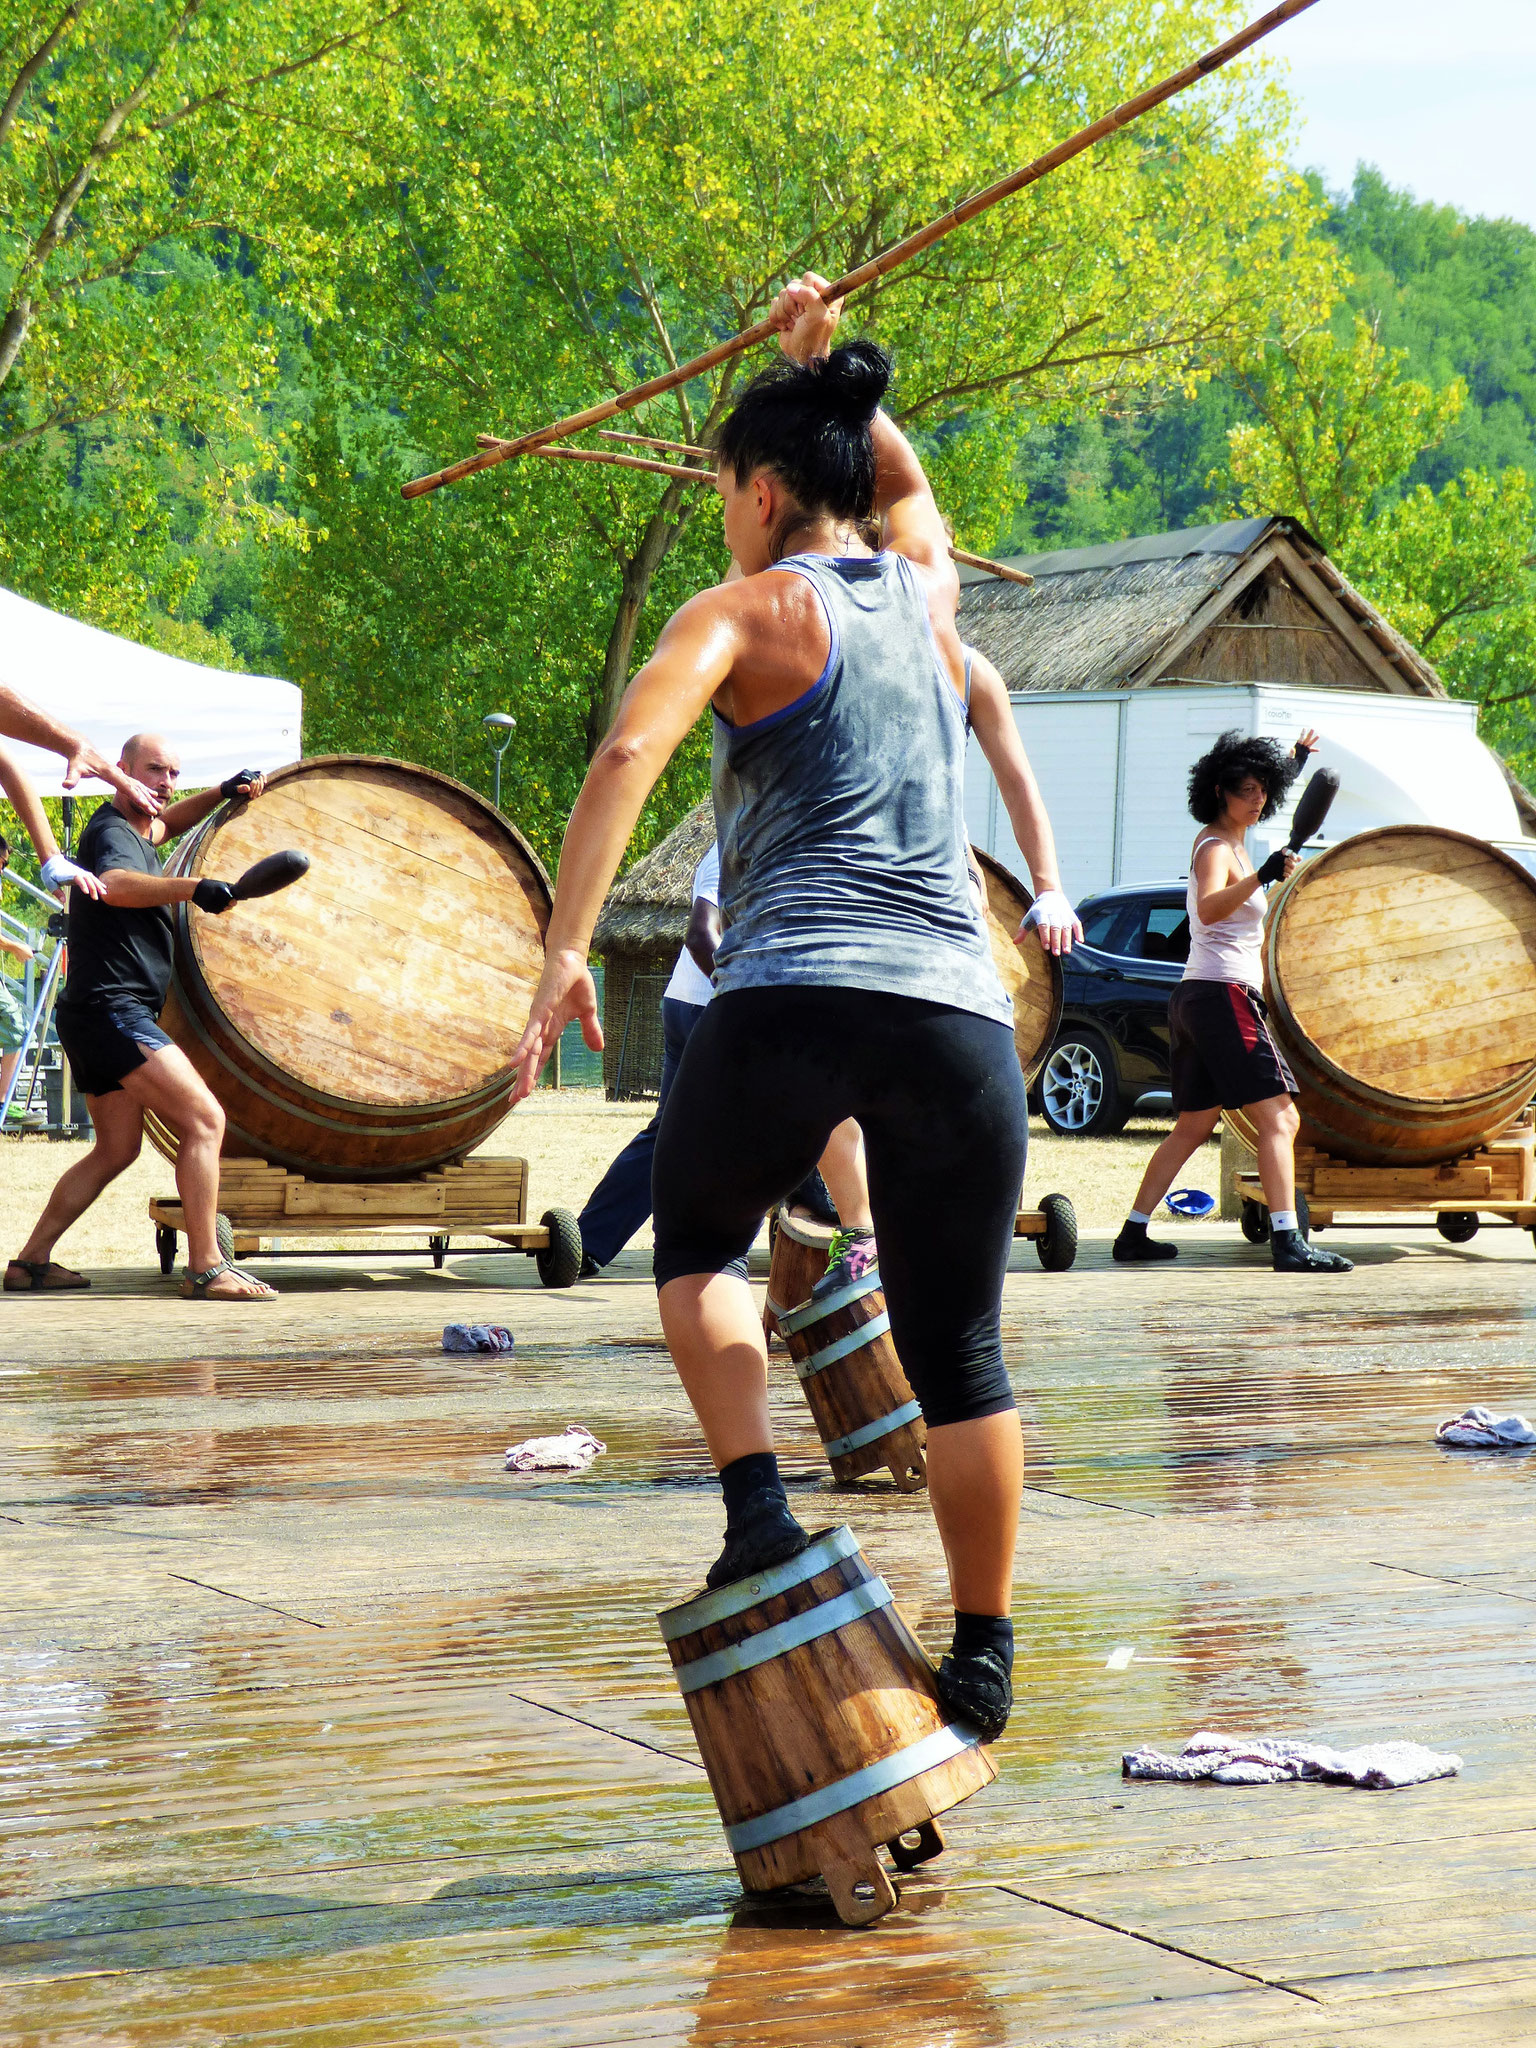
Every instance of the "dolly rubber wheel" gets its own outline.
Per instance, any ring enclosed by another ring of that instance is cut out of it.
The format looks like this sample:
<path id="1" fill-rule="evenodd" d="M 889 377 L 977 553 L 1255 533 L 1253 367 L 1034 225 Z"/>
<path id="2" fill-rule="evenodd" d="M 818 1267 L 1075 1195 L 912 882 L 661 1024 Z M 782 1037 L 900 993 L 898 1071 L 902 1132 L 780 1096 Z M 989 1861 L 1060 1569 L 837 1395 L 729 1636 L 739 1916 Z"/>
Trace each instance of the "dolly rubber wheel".
<path id="1" fill-rule="evenodd" d="M 1033 1240 L 1042 1267 L 1048 1271 L 1066 1271 L 1074 1264 L 1078 1246 L 1078 1227 L 1073 1203 L 1064 1195 L 1052 1193 L 1042 1197 L 1039 1206 L 1046 1223 L 1045 1230 Z"/>
<path id="2" fill-rule="evenodd" d="M 444 1266 L 450 1243 L 450 1237 L 446 1234 L 437 1233 L 429 1236 L 429 1249 L 435 1270 L 441 1270 Z"/>
<path id="3" fill-rule="evenodd" d="M 1469 1242 L 1477 1233 L 1479 1228 L 1479 1217 L 1475 1211 L 1442 1211 L 1437 1214 L 1435 1227 L 1444 1240 L 1454 1244 Z"/>
<path id="4" fill-rule="evenodd" d="M 1306 1196 L 1298 1189 L 1294 1197 L 1298 1231 L 1304 1241 L 1310 1241 L 1312 1235 L 1310 1210 Z"/>
<path id="5" fill-rule="evenodd" d="M 1240 1226 L 1244 1238 L 1252 1245 L 1263 1245 L 1269 1241 L 1271 1233 L 1268 1211 L 1262 1204 L 1245 1198 L 1241 1203 Z"/>
<path id="6" fill-rule="evenodd" d="M 155 1244 L 162 1276 L 169 1276 L 174 1272 L 177 1250 L 177 1231 L 165 1225 L 157 1225 L 155 1229 Z"/>
<path id="7" fill-rule="evenodd" d="M 550 1209 L 539 1219 L 548 1232 L 548 1244 L 535 1253 L 537 1269 L 542 1283 L 549 1288 L 570 1288 L 579 1278 L 583 1257 L 583 1245 L 579 1222 L 573 1213 L 564 1209 Z"/>
<path id="8" fill-rule="evenodd" d="M 234 1235 L 230 1219 L 222 1212 L 217 1212 L 215 1221 L 217 1245 L 221 1259 L 233 1260 L 235 1253 Z"/>

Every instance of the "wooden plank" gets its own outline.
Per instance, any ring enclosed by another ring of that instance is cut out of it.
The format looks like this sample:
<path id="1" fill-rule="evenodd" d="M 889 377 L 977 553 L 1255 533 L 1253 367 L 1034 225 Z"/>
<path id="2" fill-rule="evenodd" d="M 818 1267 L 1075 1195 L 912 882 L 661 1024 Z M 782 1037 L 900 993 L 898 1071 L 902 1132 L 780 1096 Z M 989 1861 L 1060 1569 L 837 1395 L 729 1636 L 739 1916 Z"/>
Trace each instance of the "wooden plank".
<path id="1" fill-rule="evenodd" d="M 424 1182 L 360 1183 L 319 1183 L 300 1179 L 290 1182 L 285 1190 L 284 1209 L 285 1216 L 345 1217 L 438 1217 L 444 1213 L 445 1188 Z"/>

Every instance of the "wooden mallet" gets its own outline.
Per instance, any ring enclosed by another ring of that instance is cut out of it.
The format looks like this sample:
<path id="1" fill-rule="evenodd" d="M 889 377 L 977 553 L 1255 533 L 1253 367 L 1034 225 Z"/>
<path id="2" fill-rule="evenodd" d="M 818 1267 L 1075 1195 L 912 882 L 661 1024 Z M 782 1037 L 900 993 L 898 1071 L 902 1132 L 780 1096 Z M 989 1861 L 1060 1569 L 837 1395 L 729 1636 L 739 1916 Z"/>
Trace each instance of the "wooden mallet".
<path id="1" fill-rule="evenodd" d="M 231 886 L 234 900 L 244 901 L 271 895 L 293 884 L 307 873 L 310 865 L 309 857 L 299 850 L 287 849 L 266 856 L 250 866 Z"/>
<path id="2" fill-rule="evenodd" d="M 1307 840 L 1316 834 L 1327 817 L 1340 786 L 1339 774 L 1329 768 L 1320 767 L 1312 774 L 1296 804 L 1287 846 L 1290 852 L 1298 853 Z"/>

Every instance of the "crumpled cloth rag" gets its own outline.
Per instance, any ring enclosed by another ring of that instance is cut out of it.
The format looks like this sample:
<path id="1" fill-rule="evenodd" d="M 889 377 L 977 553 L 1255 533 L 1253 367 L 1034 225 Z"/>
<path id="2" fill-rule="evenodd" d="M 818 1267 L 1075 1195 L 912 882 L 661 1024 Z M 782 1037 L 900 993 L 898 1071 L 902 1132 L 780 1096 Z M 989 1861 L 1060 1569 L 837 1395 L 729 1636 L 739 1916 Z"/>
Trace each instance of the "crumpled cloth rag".
<path id="1" fill-rule="evenodd" d="M 1473 1405 L 1458 1416 L 1441 1423 L 1436 1430 L 1436 1442 L 1456 1447 L 1473 1448 L 1498 1448 L 1536 1445 L 1536 1430 L 1520 1415 L 1497 1418 L 1489 1408 Z"/>
<path id="2" fill-rule="evenodd" d="M 514 1350 L 514 1337 L 505 1327 L 454 1323 L 444 1327 L 441 1347 L 447 1353 L 508 1352 Z"/>
<path id="3" fill-rule="evenodd" d="M 1177 1756 L 1146 1748 L 1124 1754 L 1121 1773 L 1127 1779 L 1248 1785 L 1304 1780 L 1391 1790 L 1458 1774 L 1463 1760 L 1455 1754 L 1436 1753 L 1412 1741 L 1392 1741 L 1341 1751 L 1319 1743 L 1297 1742 L 1282 1738 L 1251 1738 L 1206 1731 L 1195 1734 Z"/>
<path id="4" fill-rule="evenodd" d="M 585 1470 L 596 1457 L 605 1453 L 607 1446 L 583 1426 L 571 1424 L 561 1435 L 530 1439 L 507 1448 L 504 1468 L 511 1471 L 552 1470 Z"/>

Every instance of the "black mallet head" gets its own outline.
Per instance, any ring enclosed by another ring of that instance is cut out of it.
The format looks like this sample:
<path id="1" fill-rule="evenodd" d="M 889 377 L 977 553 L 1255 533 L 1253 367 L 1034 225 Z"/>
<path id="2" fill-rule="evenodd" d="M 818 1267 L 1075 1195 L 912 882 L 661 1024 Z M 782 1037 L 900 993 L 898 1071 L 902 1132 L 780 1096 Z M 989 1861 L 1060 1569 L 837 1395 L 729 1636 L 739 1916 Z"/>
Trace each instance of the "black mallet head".
<path id="1" fill-rule="evenodd" d="M 1288 843 L 1289 851 L 1296 852 L 1320 829 L 1328 814 L 1340 787 L 1339 775 L 1331 769 L 1320 767 L 1312 774 L 1295 806 Z"/>
<path id="2" fill-rule="evenodd" d="M 289 849 L 271 854 L 250 866 L 232 886 L 235 900 L 242 901 L 273 894 L 291 885 L 307 873 L 310 865 L 308 856 L 301 851 Z"/>

